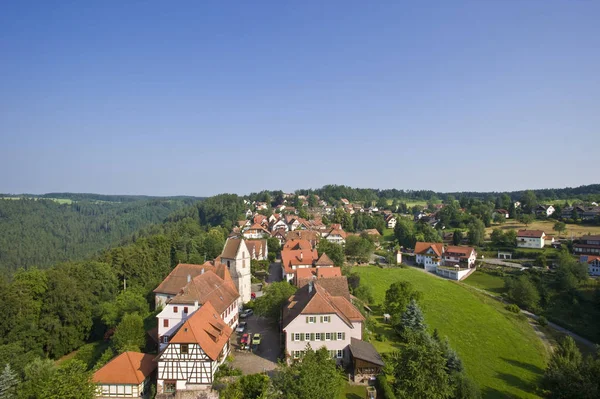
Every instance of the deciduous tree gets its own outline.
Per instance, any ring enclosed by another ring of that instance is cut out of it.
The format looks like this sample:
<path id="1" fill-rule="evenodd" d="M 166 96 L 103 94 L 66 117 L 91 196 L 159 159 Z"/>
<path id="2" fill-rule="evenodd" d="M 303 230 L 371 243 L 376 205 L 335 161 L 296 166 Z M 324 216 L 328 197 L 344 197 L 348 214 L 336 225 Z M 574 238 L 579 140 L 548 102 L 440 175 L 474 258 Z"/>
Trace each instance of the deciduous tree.
<path id="1" fill-rule="evenodd" d="M 255 310 L 258 315 L 268 317 L 275 321 L 279 320 L 282 308 L 289 297 L 295 293 L 296 288 L 286 281 L 279 282 L 275 282 L 267 286 L 263 295 L 255 300 Z"/>
<path id="2" fill-rule="evenodd" d="M 112 338 L 113 345 L 119 354 L 126 351 L 140 351 L 145 345 L 145 332 L 142 317 L 136 313 L 132 313 L 124 315 L 121 321 L 118 325 Z"/>

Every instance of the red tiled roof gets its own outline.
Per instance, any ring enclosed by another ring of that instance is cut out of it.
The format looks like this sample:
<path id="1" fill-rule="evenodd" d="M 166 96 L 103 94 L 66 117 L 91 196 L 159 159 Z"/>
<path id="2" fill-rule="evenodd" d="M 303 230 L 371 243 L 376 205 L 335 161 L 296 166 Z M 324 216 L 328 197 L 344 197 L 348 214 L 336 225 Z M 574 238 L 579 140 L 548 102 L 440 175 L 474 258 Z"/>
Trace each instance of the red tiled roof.
<path id="1" fill-rule="evenodd" d="M 445 250 L 445 255 L 453 254 L 455 255 L 459 255 L 459 257 L 464 258 L 469 258 L 471 254 L 475 251 L 474 248 L 470 247 L 462 246 L 447 246 Z"/>
<path id="2" fill-rule="evenodd" d="M 211 265 L 206 263 L 203 265 L 179 263 L 168 275 L 153 292 L 155 293 L 176 294 L 188 283 L 188 275 L 192 279 L 199 275 L 204 271 L 213 271 L 216 269 Z"/>
<path id="3" fill-rule="evenodd" d="M 540 230 L 519 230 L 517 234 L 517 238 L 518 237 L 541 238 L 544 234 L 544 232 Z"/>
<path id="4" fill-rule="evenodd" d="M 315 263 L 315 266 L 333 266 L 334 264 L 334 262 L 328 257 L 326 253 L 323 253 Z"/>
<path id="5" fill-rule="evenodd" d="M 299 250 L 312 250 L 312 245 L 308 240 L 304 239 L 293 239 L 286 241 L 282 249 Z"/>
<path id="6" fill-rule="evenodd" d="M 218 313 L 212 305 L 211 302 L 207 302 L 198 310 L 191 315 L 176 332 L 168 343 L 178 343 L 199 344 L 202 349 L 212 360 L 216 360 L 231 336 L 233 330 L 223 322 Z"/>
<path id="7" fill-rule="evenodd" d="M 239 298 L 239 294 L 233 285 L 231 281 L 226 281 L 213 272 L 209 271 L 196 277 L 180 291 L 177 295 L 170 299 L 169 303 L 176 304 L 192 304 L 196 302 L 203 305 L 210 301 L 215 310 L 221 314 L 233 303 Z"/>
<path id="8" fill-rule="evenodd" d="M 115 357 L 104 366 L 94 373 L 93 378 L 94 382 L 100 384 L 125 384 L 136 385 L 141 384 L 144 380 L 150 376 L 157 366 L 157 363 L 153 361 L 154 357 L 153 355 L 136 352 L 128 351 Z"/>
<path id="9" fill-rule="evenodd" d="M 286 273 L 290 274 L 294 272 L 291 266 L 306 265 L 312 265 L 314 261 L 318 260 L 318 252 L 315 250 L 292 250 L 286 249 L 281 251 L 281 255 L 282 263 L 286 272 Z"/>
<path id="10" fill-rule="evenodd" d="M 339 277 L 342 275 L 341 272 L 341 268 L 339 267 L 320 267 L 318 268 L 317 269 L 317 278 L 322 278 Z"/>
<path id="11" fill-rule="evenodd" d="M 437 256 L 441 256 L 444 251 L 443 248 L 443 244 L 441 243 L 418 242 L 417 242 L 415 246 L 414 254 L 424 254 L 431 248 Z"/>

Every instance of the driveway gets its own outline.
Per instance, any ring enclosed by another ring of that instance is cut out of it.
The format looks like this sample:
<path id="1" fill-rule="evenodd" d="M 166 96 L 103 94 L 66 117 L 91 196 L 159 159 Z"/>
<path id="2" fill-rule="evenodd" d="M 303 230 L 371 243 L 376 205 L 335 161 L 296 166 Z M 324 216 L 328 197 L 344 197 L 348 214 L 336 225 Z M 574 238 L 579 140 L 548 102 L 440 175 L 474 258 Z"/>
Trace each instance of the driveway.
<path id="1" fill-rule="evenodd" d="M 231 340 L 232 354 L 234 358 L 231 366 L 241 369 L 244 375 L 271 371 L 275 369 L 277 365 L 277 361 L 281 350 L 280 343 L 280 336 L 278 326 L 272 323 L 266 318 L 253 315 L 246 319 L 240 321 L 246 321 L 248 325 L 246 332 L 251 335 L 257 333 L 261 334 L 261 343 L 259 347 L 251 352 L 240 351 L 239 338 L 241 338 L 241 334 L 233 334 Z"/>
<path id="2" fill-rule="evenodd" d="M 282 281 L 282 267 L 280 262 L 275 262 L 270 264 L 269 269 L 269 275 L 267 279 L 268 284 L 269 283 Z"/>

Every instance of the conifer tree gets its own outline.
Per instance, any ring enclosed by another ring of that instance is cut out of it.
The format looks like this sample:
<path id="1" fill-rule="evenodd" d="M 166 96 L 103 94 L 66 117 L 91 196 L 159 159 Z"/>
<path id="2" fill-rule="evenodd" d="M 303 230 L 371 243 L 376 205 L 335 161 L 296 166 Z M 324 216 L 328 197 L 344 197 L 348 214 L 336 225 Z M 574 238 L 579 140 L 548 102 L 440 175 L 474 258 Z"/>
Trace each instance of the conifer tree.
<path id="1" fill-rule="evenodd" d="M 12 369 L 7 362 L 3 371 L 0 375 L 0 399 L 11 399 L 16 398 L 16 391 L 18 383 L 19 383 L 17 375 Z"/>
<path id="2" fill-rule="evenodd" d="M 411 300 L 406 310 L 401 317 L 401 325 L 404 330 L 411 330 L 415 332 L 421 331 L 425 331 L 427 327 L 425 323 L 423 314 L 420 308 L 415 299 L 411 299 Z"/>

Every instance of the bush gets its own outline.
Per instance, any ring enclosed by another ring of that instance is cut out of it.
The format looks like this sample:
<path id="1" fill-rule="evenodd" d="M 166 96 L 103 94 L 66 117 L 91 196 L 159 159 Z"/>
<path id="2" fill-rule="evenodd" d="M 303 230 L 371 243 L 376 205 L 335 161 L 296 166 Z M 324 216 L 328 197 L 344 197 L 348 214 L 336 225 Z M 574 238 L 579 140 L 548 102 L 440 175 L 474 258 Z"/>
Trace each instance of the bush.
<path id="1" fill-rule="evenodd" d="M 378 398 L 387 399 L 396 399 L 395 395 L 391 386 L 387 380 L 387 377 L 383 374 L 379 374 L 376 379 L 376 387 L 378 395 L 377 394 Z"/>
<path id="2" fill-rule="evenodd" d="M 548 325 L 548 321 L 544 316 L 540 316 L 539 318 L 538 316 L 537 322 L 540 326 L 544 327 Z"/>
<path id="3" fill-rule="evenodd" d="M 375 339 L 380 342 L 385 342 L 387 341 L 387 337 L 383 334 L 381 333 L 377 333 Z"/>
<path id="4" fill-rule="evenodd" d="M 505 306 L 505 309 L 511 312 L 516 314 L 520 313 L 520 309 L 518 305 L 514 304 L 510 304 Z"/>

